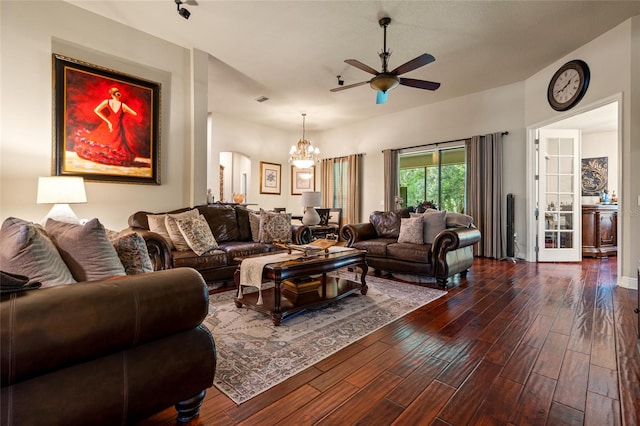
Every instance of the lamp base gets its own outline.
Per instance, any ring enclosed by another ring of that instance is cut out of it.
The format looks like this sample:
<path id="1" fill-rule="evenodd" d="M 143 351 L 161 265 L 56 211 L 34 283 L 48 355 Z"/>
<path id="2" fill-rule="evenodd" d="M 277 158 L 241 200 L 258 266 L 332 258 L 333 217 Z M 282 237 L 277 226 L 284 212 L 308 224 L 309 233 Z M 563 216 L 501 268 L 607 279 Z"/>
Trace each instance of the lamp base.
<path id="1" fill-rule="evenodd" d="M 46 224 L 46 221 L 50 218 L 60 222 L 64 222 L 78 224 L 81 222 L 68 204 L 54 204 L 54 205 L 49 212 L 43 219 L 42 224 Z"/>
<path id="2" fill-rule="evenodd" d="M 318 225 L 320 222 L 320 217 L 318 213 L 315 209 L 314 207 L 306 207 L 306 208 L 302 221 L 303 224 L 309 226 Z"/>

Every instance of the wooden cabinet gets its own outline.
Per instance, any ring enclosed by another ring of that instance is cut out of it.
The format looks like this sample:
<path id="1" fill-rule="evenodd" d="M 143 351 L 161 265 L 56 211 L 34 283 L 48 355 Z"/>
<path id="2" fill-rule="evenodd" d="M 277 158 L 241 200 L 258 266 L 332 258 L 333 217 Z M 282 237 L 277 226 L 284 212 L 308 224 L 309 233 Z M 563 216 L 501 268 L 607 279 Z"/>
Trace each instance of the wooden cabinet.
<path id="1" fill-rule="evenodd" d="M 612 255 L 617 255 L 617 205 L 582 205 L 582 253 L 583 257 L 606 257 Z"/>

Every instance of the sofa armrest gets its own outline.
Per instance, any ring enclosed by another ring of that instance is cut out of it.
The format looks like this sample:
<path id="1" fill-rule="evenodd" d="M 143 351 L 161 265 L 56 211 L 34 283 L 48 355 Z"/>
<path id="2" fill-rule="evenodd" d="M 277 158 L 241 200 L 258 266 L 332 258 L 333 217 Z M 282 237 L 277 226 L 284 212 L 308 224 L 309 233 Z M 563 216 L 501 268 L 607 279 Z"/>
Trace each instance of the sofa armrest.
<path id="1" fill-rule="evenodd" d="M 313 235 L 311 229 L 306 225 L 299 225 L 295 224 L 291 225 L 292 233 L 292 240 L 294 244 L 309 244 L 312 240 Z"/>
<path id="2" fill-rule="evenodd" d="M 0 305 L 0 380 L 3 387 L 56 370 L 138 346 L 143 343 L 197 327 L 208 314 L 208 291 L 202 276 L 192 268 L 175 269 L 40 289 L 3 296 Z"/>
<path id="3" fill-rule="evenodd" d="M 346 246 L 351 247 L 355 243 L 359 241 L 371 239 L 377 237 L 377 234 L 373 225 L 369 222 L 365 223 L 353 224 L 344 225 L 341 231 L 342 238 L 346 240 Z"/>
<path id="4" fill-rule="evenodd" d="M 129 227 L 129 229 L 141 235 L 145 241 L 148 253 L 155 272 L 156 271 L 165 270 L 173 268 L 173 264 L 171 250 L 166 240 L 159 234 L 142 228 L 134 227 Z"/>
<path id="5" fill-rule="evenodd" d="M 476 228 L 456 227 L 454 228 L 448 228 L 438 234 L 434 240 L 432 247 L 432 257 L 434 264 L 434 268 L 437 277 L 440 274 L 448 274 L 447 253 L 462 248 L 471 246 L 481 240 L 481 232 Z"/>

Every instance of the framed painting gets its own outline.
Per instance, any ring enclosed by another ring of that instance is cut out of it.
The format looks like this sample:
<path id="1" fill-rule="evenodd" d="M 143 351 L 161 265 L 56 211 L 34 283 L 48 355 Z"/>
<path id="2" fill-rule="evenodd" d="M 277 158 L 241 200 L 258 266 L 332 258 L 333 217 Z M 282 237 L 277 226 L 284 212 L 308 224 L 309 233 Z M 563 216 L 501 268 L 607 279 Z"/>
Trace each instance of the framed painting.
<path id="1" fill-rule="evenodd" d="M 315 166 L 305 169 L 301 169 L 295 166 L 291 166 L 291 195 L 301 195 L 303 191 L 315 191 Z"/>
<path id="2" fill-rule="evenodd" d="M 603 191 L 608 189 L 608 157 L 596 157 L 594 158 L 583 158 L 581 162 L 581 178 L 582 196 L 599 196 Z"/>
<path id="3" fill-rule="evenodd" d="M 88 180 L 151 184 L 160 184 L 160 141 L 159 137 L 160 97 L 160 84 L 53 53 L 54 132 L 54 174 L 82 176 Z"/>
<path id="4" fill-rule="evenodd" d="M 281 195 L 281 164 L 260 161 L 260 194 L 272 194 Z"/>

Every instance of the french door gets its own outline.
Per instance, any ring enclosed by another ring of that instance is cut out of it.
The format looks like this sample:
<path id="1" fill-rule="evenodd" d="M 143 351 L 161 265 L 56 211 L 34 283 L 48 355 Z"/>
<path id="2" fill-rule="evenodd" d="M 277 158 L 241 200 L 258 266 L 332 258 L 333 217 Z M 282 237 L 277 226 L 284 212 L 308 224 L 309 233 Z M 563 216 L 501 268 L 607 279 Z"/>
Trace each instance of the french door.
<path id="1" fill-rule="evenodd" d="M 537 191 L 538 203 L 538 261 L 546 262 L 553 261 L 581 261 L 581 236 L 580 165 L 580 131 L 563 129 L 539 129 L 538 158 L 538 178 L 539 182 Z"/>

